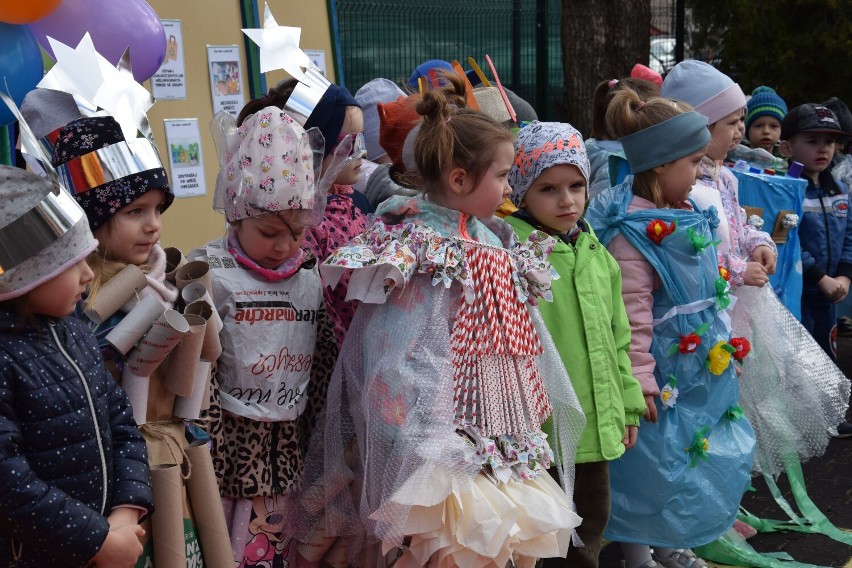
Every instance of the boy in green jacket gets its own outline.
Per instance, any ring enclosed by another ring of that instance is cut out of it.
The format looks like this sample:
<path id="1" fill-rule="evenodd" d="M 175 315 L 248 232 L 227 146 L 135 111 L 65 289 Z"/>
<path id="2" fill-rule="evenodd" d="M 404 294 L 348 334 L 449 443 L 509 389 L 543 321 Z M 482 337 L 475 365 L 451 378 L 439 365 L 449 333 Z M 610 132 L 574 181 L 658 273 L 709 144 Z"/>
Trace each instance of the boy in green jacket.
<path id="1" fill-rule="evenodd" d="M 618 264 L 601 244 L 582 217 L 585 207 L 590 166 L 581 134 L 569 124 L 536 121 L 520 130 L 515 141 L 516 157 L 509 174 L 511 199 L 520 210 L 505 218 L 522 241 L 535 229 L 542 230 L 559 240 L 548 258 L 561 277 L 552 283 L 553 303 L 541 302 L 539 306 L 545 324 L 552 336 L 587 418 L 587 425 L 581 437 L 576 457 L 576 475 L 574 496 L 578 514 L 584 519 L 577 532 L 586 546 L 570 548 L 566 559 L 545 559 L 545 566 L 597 567 L 604 531 L 610 512 L 609 472 L 608 461 L 616 459 L 635 444 L 639 422 L 647 407 L 639 383 L 632 373 L 629 357 L 630 328 L 621 294 L 621 274 Z"/>

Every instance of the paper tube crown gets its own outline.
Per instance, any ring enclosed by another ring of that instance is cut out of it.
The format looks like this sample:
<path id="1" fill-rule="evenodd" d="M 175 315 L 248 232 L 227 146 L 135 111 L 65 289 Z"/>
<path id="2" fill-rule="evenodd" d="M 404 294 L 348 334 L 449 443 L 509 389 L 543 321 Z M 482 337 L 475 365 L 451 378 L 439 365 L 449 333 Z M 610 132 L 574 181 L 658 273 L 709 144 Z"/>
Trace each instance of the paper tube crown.
<path id="1" fill-rule="evenodd" d="M 167 177 L 155 148 L 147 138 L 125 139 L 118 123 L 110 116 L 79 118 L 61 129 L 54 148 L 53 163 L 61 180 L 85 211 L 93 231 L 103 225 L 122 208 L 152 189 L 161 189 L 165 194 L 164 210 L 170 206 L 174 199 Z"/>
<path id="2" fill-rule="evenodd" d="M 291 211 L 307 213 L 299 221 L 309 226 L 320 222 L 325 206 L 325 197 L 316 188 L 323 157 L 324 140 L 317 128 L 306 130 L 278 107 L 269 106 L 248 117 L 239 128 L 227 128 L 228 117 L 218 113 L 214 120 L 214 135 L 220 135 L 216 148 L 220 153 L 220 172 L 217 180 L 214 208 L 223 211 L 229 222 L 273 212 Z M 216 133 L 217 120 L 221 129 Z"/>

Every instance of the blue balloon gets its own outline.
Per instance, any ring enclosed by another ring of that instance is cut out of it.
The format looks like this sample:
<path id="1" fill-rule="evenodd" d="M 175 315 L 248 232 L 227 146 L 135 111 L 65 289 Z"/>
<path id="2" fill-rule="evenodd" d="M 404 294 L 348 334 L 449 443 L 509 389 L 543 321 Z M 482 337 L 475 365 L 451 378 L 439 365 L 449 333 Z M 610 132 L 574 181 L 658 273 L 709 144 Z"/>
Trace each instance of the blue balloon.
<path id="1" fill-rule="evenodd" d="M 26 94 L 37 86 L 43 76 L 43 62 L 38 42 L 27 26 L 0 23 L 0 74 L 0 88 L 5 94 L 10 95 L 17 105 L 21 104 Z M 0 101 L 0 125 L 6 125 L 16 121 L 15 117 L 5 104 Z"/>

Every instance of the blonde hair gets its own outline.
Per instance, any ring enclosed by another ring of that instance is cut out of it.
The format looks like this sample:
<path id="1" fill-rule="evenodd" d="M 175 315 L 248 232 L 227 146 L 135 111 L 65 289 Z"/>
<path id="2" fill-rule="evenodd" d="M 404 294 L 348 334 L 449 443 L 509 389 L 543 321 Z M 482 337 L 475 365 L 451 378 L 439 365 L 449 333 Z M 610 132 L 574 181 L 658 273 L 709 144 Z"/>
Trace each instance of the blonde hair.
<path id="1" fill-rule="evenodd" d="M 127 262 L 109 258 L 106 252 L 106 246 L 105 239 L 101 239 L 98 249 L 89 254 L 86 261 L 94 274 L 93 280 L 88 284 L 88 296 L 87 303 L 93 303 L 100 289 L 106 284 L 130 263 Z M 111 233 L 115 217 L 111 217 L 106 224 L 101 227 L 106 227 L 108 238 Z M 150 266 L 146 264 L 138 265 L 142 272 L 147 274 L 150 270 Z"/>
<path id="2" fill-rule="evenodd" d="M 606 129 L 616 139 L 621 138 L 663 122 L 676 116 L 695 110 L 685 102 L 659 97 L 651 97 L 645 100 L 633 89 L 625 87 L 613 93 L 611 101 L 606 110 Z M 658 208 L 668 207 L 668 203 L 663 197 L 657 174 L 653 168 L 634 175 L 633 190 L 635 195 L 653 202 Z"/>
<path id="3" fill-rule="evenodd" d="M 439 187 L 443 171 L 459 166 L 472 176 L 476 185 L 492 163 L 500 142 L 512 143 L 512 135 L 508 130 L 486 115 L 451 103 L 457 97 L 449 97 L 441 90 L 427 90 L 415 109 L 424 117 L 422 126 L 414 145 L 414 156 L 417 169 L 427 191 L 435 191 Z"/>

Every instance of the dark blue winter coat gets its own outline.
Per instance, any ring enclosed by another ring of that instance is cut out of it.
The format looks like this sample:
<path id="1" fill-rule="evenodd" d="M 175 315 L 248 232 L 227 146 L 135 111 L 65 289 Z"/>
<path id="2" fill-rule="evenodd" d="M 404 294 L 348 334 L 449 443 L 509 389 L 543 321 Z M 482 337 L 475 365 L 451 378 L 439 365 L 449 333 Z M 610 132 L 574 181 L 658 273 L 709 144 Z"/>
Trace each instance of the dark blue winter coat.
<path id="1" fill-rule="evenodd" d="M 129 505 L 153 511 L 151 484 L 144 441 L 134 422 L 127 396 L 104 367 L 97 343 L 86 325 L 75 318 L 51 319 L 37 316 L 26 322 L 0 308 L 0 566 L 11 565 L 14 551 L 19 567 L 82 566 L 95 555 L 105 540 L 109 527 L 105 517 L 118 505 Z"/>
<path id="2" fill-rule="evenodd" d="M 811 305 L 828 305 L 832 302 L 818 289 L 817 282 L 824 276 L 846 276 L 852 278 L 852 224 L 849 220 L 849 190 L 843 183 L 835 180 L 828 170 L 819 175 L 819 188 L 810 180 L 805 193 L 803 207 L 803 215 L 798 228 L 802 255 L 803 289 L 802 302 Z"/>

